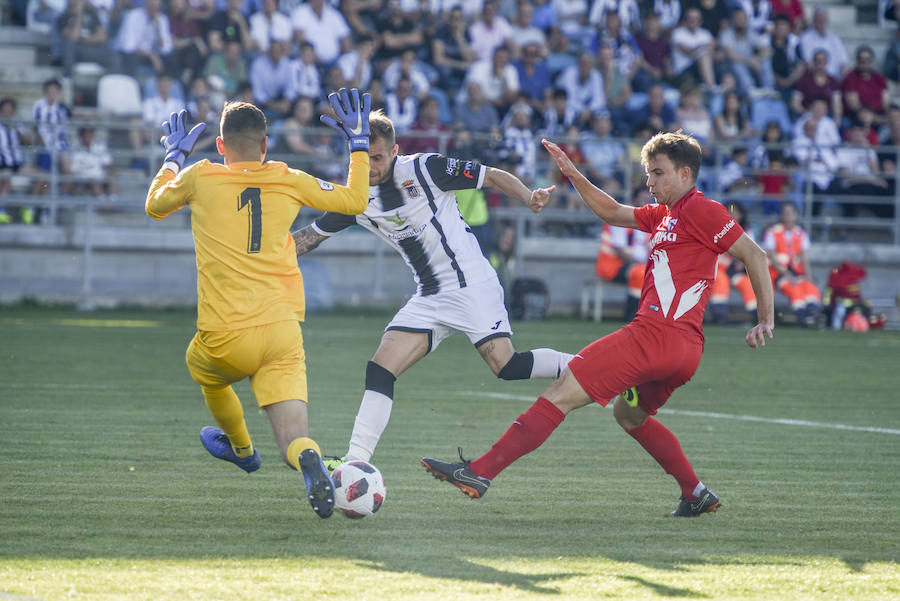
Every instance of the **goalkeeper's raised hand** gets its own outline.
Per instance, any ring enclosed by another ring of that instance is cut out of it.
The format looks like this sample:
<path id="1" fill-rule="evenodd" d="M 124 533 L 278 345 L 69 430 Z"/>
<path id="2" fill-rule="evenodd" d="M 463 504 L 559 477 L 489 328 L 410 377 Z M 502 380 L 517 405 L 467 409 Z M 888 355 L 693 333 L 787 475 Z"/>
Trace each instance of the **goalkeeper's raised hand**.
<path id="1" fill-rule="evenodd" d="M 186 128 L 187 110 L 183 109 L 178 113 L 171 113 L 169 120 L 162 123 L 164 134 L 160 140 L 166 152 L 165 159 L 166 164 L 174 163 L 177 167 L 176 172 L 182 168 L 185 160 L 192 150 L 198 139 L 206 129 L 206 124 L 201 122 L 196 125 L 187 133 Z"/>
<path id="2" fill-rule="evenodd" d="M 337 119 L 324 115 L 320 115 L 321 122 L 335 129 L 348 139 L 350 151 L 369 151 L 369 116 L 371 108 L 371 94 L 363 93 L 361 99 L 358 89 L 352 88 L 349 92 L 346 88 L 342 88 L 336 93 L 331 93 L 328 97 Z"/>

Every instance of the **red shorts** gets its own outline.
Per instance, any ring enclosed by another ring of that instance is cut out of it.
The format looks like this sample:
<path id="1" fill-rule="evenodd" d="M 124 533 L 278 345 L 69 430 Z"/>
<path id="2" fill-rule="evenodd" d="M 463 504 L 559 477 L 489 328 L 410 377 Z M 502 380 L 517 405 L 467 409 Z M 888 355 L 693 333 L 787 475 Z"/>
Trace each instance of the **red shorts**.
<path id="1" fill-rule="evenodd" d="M 633 323 L 594 342 L 583 349 L 571 360 L 568 367 L 579 383 L 591 399 L 605 407 L 613 397 L 637 385 L 639 399 L 638 406 L 652 416 L 668 399 L 676 388 L 688 382 L 695 372 L 701 358 L 703 347 L 702 341 L 675 328 L 643 325 Z"/>

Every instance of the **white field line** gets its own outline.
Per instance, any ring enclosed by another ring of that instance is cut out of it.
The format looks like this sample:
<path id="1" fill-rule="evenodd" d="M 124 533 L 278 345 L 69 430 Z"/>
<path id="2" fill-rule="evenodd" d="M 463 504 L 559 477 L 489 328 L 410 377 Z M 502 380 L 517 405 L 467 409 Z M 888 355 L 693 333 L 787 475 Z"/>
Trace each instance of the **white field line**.
<path id="1" fill-rule="evenodd" d="M 678 415 L 707 418 L 766 423 L 781 425 L 807 427 L 895 435 L 900 435 L 900 429 L 878 427 L 856 426 L 847 424 L 822 422 L 783 418 L 771 418 L 749 415 L 721 413 L 717 412 L 697 411 L 662 408 L 659 413 L 671 415 Z M 504 393 L 498 393 L 467 391 L 456 394 L 472 397 L 478 396 L 508 400 L 535 401 L 537 397 Z"/>

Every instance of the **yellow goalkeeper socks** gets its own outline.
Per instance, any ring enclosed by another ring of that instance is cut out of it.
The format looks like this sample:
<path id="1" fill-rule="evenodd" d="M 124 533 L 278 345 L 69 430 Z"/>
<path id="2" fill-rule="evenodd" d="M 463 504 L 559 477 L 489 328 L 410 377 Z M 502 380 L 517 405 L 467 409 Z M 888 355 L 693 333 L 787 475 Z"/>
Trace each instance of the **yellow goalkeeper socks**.
<path id="1" fill-rule="evenodd" d="M 243 415 L 243 411 L 240 401 L 231 386 L 216 388 L 203 386 L 202 391 L 207 406 L 218 425 L 229 438 L 236 457 L 243 458 L 251 456 L 254 451 L 252 443 Z"/>
<path id="2" fill-rule="evenodd" d="M 321 452 L 317 443 L 311 439 L 306 437 L 302 437 L 293 440 L 289 445 L 286 454 L 287 459 L 291 466 L 298 471 L 301 471 L 299 461 L 299 457 L 302 452 L 307 449 L 313 449 L 321 456 Z"/>

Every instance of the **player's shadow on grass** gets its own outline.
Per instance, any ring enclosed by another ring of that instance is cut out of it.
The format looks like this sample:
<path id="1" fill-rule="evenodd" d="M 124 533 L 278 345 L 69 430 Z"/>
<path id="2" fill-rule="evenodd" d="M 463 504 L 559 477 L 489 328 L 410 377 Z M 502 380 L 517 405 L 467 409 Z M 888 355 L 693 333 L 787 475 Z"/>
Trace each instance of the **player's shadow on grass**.
<path id="1" fill-rule="evenodd" d="M 469 561 L 456 558 L 443 557 L 430 564 L 420 558 L 414 561 L 404 561 L 365 563 L 365 567 L 369 569 L 400 574 L 405 573 L 415 573 L 422 576 L 441 579 L 450 579 L 516 588 L 520 590 L 535 593 L 553 595 L 560 594 L 560 590 L 549 585 L 550 582 L 581 576 L 584 574 L 573 572 L 561 572 L 537 574 L 528 574 L 501 570 Z"/>
<path id="2" fill-rule="evenodd" d="M 618 578 L 639 584 L 651 590 L 659 595 L 667 597 L 709 597 L 707 595 L 693 591 L 689 589 L 679 588 L 669 586 L 649 581 L 641 577 L 619 574 Z"/>

